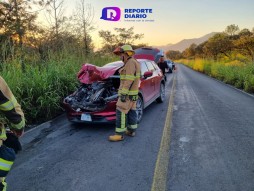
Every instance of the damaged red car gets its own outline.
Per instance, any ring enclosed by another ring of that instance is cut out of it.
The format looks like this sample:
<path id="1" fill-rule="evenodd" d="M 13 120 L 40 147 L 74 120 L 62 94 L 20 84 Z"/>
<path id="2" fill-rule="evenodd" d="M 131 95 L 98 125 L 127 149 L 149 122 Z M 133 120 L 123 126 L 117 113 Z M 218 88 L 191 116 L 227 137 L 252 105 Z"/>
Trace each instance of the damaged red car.
<path id="1" fill-rule="evenodd" d="M 116 61 L 118 62 L 113 62 L 100 67 L 90 64 L 84 64 L 78 74 L 78 78 L 81 84 L 79 88 L 75 92 L 64 99 L 63 104 L 66 111 L 68 119 L 72 122 L 93 123 L 114 123 L 116 119 L 116 103 L 119 95 L 117 94 L 120 83 L 120 76 L 118 71 L 123 65 L 123 61 Z M 138 122 L 142 119 L 144 109 L 156 100 L 159 103 L 163 102 L 165 98 L 165 82 L 161 71 L 154 61 L 143 59 L 137 59 L 141 66 L 141 78 L 139 87 L 139 91 L 137 103 L 137 108 Z"/>

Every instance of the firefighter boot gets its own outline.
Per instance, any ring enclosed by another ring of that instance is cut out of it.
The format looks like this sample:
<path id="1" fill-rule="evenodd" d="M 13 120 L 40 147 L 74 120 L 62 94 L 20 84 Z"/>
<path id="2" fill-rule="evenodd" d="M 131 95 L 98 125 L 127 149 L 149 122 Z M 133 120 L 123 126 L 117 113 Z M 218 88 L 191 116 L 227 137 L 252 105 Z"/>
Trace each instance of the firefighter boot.
<path id="1" fill-rule="evenodd" d="M 109 136 L 109 141 L 115 142 L 122 141 L 124 139 L 123 135 L 116 134 L 114 135 Z"/>
<path id="2" fill-rule="evenodd" d="M 132 131 L 128 130 L 124 133 L 127 135 L 133 137 L 135 136 L 135 131 Z"/>

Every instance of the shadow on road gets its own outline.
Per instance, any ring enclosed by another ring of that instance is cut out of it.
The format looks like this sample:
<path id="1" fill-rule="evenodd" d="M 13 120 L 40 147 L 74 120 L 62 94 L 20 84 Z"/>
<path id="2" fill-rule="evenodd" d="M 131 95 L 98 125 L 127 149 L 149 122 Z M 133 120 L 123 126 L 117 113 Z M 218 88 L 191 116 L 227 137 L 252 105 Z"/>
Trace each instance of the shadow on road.
<path id="1" fill-rule="evenodd" d="M 115 125 L 113 124 L 87 124 L 77 123 L 73 123 L 69 122 L 69 125 L 70 131 L 76 132 L 79 131 L 96 132 L 107 132 L 114 131 Z"/>

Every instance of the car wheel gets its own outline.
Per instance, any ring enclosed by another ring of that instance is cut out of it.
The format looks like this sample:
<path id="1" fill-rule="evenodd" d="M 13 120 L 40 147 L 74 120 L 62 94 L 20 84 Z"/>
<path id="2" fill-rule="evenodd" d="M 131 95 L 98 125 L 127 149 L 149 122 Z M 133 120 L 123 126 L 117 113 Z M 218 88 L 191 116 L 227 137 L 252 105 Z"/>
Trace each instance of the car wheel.
<path id="1" fill-rule="evenodd" d="M 144 105 L 143 100 L 141 96 L 138 96 L 138 99 L 136 103 L 136 107 L 137 119 L 138 124 L 141 120 L 143 115 L 143 113 Z"/>
<path id="2" fill-rule="evenodd" d="M 162 82 L 160 85 L 160 97 L 159 97 L 155 100 L 159 103 L 160 103 L 164 102 L 165 98 L 165 86 Z"/>

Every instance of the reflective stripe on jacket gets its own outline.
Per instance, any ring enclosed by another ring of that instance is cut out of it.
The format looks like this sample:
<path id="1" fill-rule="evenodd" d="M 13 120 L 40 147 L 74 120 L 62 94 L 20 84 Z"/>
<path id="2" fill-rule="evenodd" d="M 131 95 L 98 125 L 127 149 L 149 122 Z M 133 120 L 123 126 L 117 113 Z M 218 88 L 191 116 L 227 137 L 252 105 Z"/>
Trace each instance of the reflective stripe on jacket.
<path id="1" fill-rule="evenodd" d="M 130 57 L 124 65 L 119 71 L 120 75 L 120 84 L 118 92 L 119 95 L 122 94 L 133 96 L 134 95 L 138 95 L 139 84 L 140 80 L 140 65 L 134 58 Z"/>

